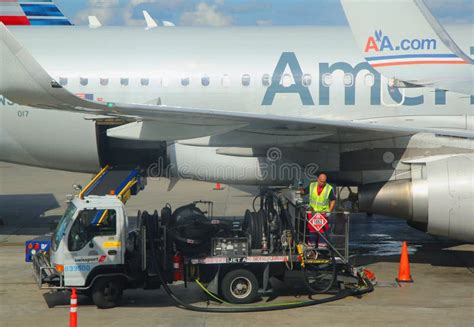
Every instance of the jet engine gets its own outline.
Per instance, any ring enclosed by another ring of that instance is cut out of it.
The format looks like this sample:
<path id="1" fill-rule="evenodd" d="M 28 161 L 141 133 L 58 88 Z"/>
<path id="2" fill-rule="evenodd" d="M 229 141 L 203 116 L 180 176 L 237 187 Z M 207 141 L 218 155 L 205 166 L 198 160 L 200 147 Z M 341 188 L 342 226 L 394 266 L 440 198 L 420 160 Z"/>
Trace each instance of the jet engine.
<path id="1" fill-rule="evenodd" d="M 414 171 L 418 165 L 419 177 L 408 180 L 397 180 L 384 183 L 365 185 L 359 189 L 359 207 L 361 211 L 397 217 L 406 219 L 411 226 L 435 235 L 445 236 L 455 239 L 474 243 L 474 155 L 459 155 L 458 156 L 425 158 L 424 161 L 416 161 L 410 162 Z"/>
<path id="2" fill-rule="evenodd" d="M 261 155 L 225 154 L 219 152 L 219 148 L 213 147 L 207 147 L 193 146 L 176 143 L 169 146 L 167 150 L 169 161 L 169 174 L 176 177 L 232 184 L 249 185 L 272 185 L 277 186 L 284 185 L 288 185 L 294 180 L 301 176 L 301 167 L 284 159 L 278 149 L 275 149 L 275 153 L 269 153 Z"/>

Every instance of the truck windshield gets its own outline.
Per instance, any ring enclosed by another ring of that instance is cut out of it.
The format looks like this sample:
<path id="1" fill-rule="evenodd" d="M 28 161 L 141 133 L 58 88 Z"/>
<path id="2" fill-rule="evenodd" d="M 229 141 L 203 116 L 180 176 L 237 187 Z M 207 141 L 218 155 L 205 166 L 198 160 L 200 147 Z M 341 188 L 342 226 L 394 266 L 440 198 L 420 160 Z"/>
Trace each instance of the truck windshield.
<path id="1" fill-rule="evenodd" d="M 68 249 L 71 251 L 79 251 L 95 237 L 98 236 L 116 236 L 116 211 L 111 209 L 86 209 L 79 212 L 70 230 L 68 238 Z"/>
<path id="2" fill-rule="evenodd" d="M 63 216 L 57 226 L 54 234 L 52 240 L 52 247 L 54 251 L 56 251 L 64 235 L 66 230 L 72 219 L 76 211 L 77 210 L 75 206 L 71 203 L 66 210 Z"/>

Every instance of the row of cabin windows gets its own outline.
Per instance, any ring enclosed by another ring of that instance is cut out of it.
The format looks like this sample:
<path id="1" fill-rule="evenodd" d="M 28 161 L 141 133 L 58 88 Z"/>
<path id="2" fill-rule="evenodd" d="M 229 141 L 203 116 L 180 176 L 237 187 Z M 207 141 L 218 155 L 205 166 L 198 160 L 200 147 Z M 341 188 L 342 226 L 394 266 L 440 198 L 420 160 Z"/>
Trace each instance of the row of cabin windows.
<path id="1" fill-rule="evenodd" d="M 294 80 L 291 74 L 284 74 L 281 79 L 281 83 L 284 87 L 288 87 L 294 84 Z M 322 75 L 322 84 L 327 87 L 333 85 L 333 74 L 327 73 Z M 343 78 L 344 86 L 349 87 L 354 86 L 354 78 L 353 74 L 346 73 Z M 308 87 L 312 85 L 312 74 L 303 74 L 301 81 L 303 86 Z M 241 82 L 243 87 L 247 87 L 251 85 L 252 77 L 248 74 L 243 74 Z M 370 87 L 374 85 L 375 81 L 374 75 L 369 73 L 364 78 L 365 85 Z M 266 87 L 270 86 L 272 82 L 271 76 L 268 74 L 263 74 L 261 81 L 262 85 Z M 230 87 L 231 83 L 231 79 L 229 75 L 223 75 L 221 82 L 222 86 L 226 87 Z M 209 86 L 211 83 L 211 78 L 204 74 L 201 78 L 201 86 Z M 190 77 L 184 77 L 179 81 L 183 87 L 191 85 L 191 81 Z M 141 86 L 147 86 L 151 83 L 149 78 L 141 78 L 139 82 Z M 109 78 L 100 78 L 99 82 L 101 86 L 109 86 Z M 131 83 L 129 78 L 120 78 L 120 85 L 127 86 Z M 90 79 L 81 77 L 79 80 L 81 86 L 87 86 Z M 64 77 L 59 77 L 59 83 L 65 87 L 68 83 L 68 78 Z M 162 79 L 161 84 L 166 87 L 170 84 L 167 79 Z"/>

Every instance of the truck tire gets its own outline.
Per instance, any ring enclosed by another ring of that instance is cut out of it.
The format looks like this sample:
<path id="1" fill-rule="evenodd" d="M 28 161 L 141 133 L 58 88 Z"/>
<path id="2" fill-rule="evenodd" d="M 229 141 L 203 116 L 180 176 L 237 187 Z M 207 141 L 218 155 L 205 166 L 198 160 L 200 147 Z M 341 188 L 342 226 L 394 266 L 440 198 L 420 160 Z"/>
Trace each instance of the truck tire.
<path id="1" fill-rule="evenodd" d="M 251 271 L 244 269 L 236 269 L 238 270 L 233 270 L 227 273 L 222 280 L 221 285 L 221 292 L 224 299 L 231 303 L 238 304 L 246 304 L 251 303 L 255 301 L 258 295 L 258 291 L 259 287 L 258 281 L 256 277 Z"/>
<path id="2" fill-rule="evenodd" d="M 98 308 L 103 309 L 107 309 L 115 307 L 119 304 L 122 298 L 123 292 L 123 283 L 118 279 L 105 278 L 101 278 L 95 282 L 92 288 L 92 299 L 94 303 Z"/>

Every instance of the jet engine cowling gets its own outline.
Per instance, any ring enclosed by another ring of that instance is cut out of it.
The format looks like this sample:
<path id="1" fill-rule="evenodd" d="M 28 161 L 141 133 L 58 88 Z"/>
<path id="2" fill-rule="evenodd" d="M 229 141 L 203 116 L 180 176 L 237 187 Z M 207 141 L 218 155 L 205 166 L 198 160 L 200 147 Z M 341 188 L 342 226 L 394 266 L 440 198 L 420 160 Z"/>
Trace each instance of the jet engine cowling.
<path id="1" fill-rule="evenodd" d="M 275 148 L 275 154 L 271 150 L 265 156 L 241 155 L 235 155 L 221 154 L 218 147 L 201 147 L 175 143 L 168 146 L 167 150 L 169 165 L 168 169 L 169 175 L 182 178 L 230 184 L 249 185 L 272 185 L 276 186 L 287 185 L 302 176 L 302 168 L 298 165 L 284 159 L 278 149 Z M 313 171 L 305 167 L 305 174 L 309 175 L 316 172 L 317 168 Z"/>
<path id="2" fill-rule="evenodd" d="M 359 189 L 359 207 L 361 211 L 398 217 L 407 220 L 410 225 L 434 235 L 446 236 L 455 239 L 474 243 L 474 155 L 459 155 L 455 156 L 428 159 L 424 162 L 417 162 L 412 165 L 422 165 L 422 178 L 409 180 L 398 180 L 385 183 L 365 185 Z"/>

